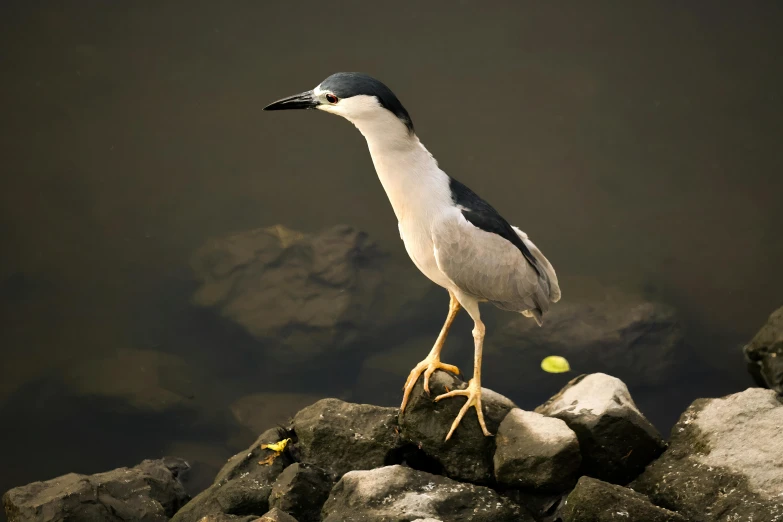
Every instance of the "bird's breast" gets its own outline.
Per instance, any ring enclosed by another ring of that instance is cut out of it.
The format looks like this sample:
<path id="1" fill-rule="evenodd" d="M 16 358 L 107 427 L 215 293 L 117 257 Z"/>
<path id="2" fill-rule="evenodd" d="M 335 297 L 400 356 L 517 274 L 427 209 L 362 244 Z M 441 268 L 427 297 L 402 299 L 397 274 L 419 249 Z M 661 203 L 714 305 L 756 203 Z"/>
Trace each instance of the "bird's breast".
<path id="1" fill-rule="evenodd" d="M 403 221 L 399 221 L 399 229 L 406 251 L 416 267 L 427 277 L 435 283 L 445 288 L 449 288 L 451 284 L 447 277 L 441 272 L 437 265 L 434 252 L 435 248 L 431 233 L 431 229 L 426 222 L 412 220 L 407 222 Z"/>

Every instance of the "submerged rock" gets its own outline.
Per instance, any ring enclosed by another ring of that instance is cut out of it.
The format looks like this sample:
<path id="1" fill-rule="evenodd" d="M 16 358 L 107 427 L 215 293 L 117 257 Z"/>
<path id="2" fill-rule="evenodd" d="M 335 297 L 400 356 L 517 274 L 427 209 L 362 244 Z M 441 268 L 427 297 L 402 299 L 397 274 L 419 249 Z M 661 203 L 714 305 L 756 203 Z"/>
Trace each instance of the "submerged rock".
<path id="1" fill-rule="evenodd" d="M 783 306 L 771 314 L 767 322 L 744 349 L 749 371 L 759 385 L 767 387 L 774 390 L 779 394 L 783 395 Z"/>
<path id="2" fill-rule="evenodd" d="M 752 388 L 743 392 L 716 399 L 697 399 L 683 414 L 672 430 L 670 446 L 660 459 L 650 465 L 640 477 L 631 485 L 634 489 L 647 495 L 657 504 L 680 512 L 695 522 L 715 522 L 719 521 L 748 522 L 783 520 L 783 405 L 773 390 Z"/>
<path id="3" fill-rule="evenodd" d="M 392 454 L 400 445 L 399 430 L 397 422 L 398 409 L 362 404 L 347 403 L 337 399 L 330 398 L 321 400 L 297 413 L 293 420 L 292 426 L 298 437 L 297 448 L 301 462 L 319 467 L 338 477 L 351 470 L 371 469 L 385 465 Z"/>
<path id="4" fill-rule="evenodd" d="M 672 511 L 655 506 L 647 497 L 627 488 L 607 483 L 588 477 L 582 477 L 575 488 L 566 499 L 561 515 L 563 522 L 613 522 L 617 521 L 640 522 L 688 522 L 684 517 Z"/>
<path id="5" fill-rule="evenodd" d="M 353 471 L 345 474 L 333 489 L 322 511 L 323 522 L 367 522 L 372 521 L 395 522 L 407 522 L 415 520 L 436 520 L 452 522 L 533 522 L 532 518 L 521 512 L 520 508 L 488 488 L 454 481 L 449 479 L 398 465 L 394 465 L 366 471 Z"/>
<path id="6" fill-rule="evenodd" d="M 190 408 L 194 406 L 191 399 L 194 389 L 195 372 L 182 357 L 155 350 L 118 349 L 110 350 L 98 357 L 77 361 L 65 369 L 62 374 L 65 385 L 79 395 L 113 398 L 125 401 L 130 407 L 140 410 L 159 413 L 169 411 L 175 408 Z"/>
<path id="7" fill-rule="evenodd" d="M 348 226 L 336 226 L 314 235 L 304 234 L 279 225 L 242 232 L 210 241 L 197 250 L 190 263 L 201 284 L 194 297 L 195 304 L 214 309 L 223 317 L 239 325 L 255 339 L 265 341 L 265 353 L 279 367 L 302 369 L 302 364 L 327 354 L 338 361 L 338 354 L 356 346 L 359 340 L 373 330 L 405 321 L 410 315 L 408 304 L 418 301 L 429 289 L 419 278 L 399 277 L 399 270 L 412 270 L 393 265 L 363 232 Z"/>
<path id="8" fill-rule="evenodd" d="M 10 490 L 3 497 L 3 503 L 9 522 L 50 522 L 60 520 L 77 520 L 81 522 L 165 522 L 189 499 L 179 479 L 180 473 L 188 469 L 188 465 L 180 459 L 166 458 L 161 460 L 146 460 L 132 468 L 122 468 L 89 476 L 72 473 L 43 482 L 36 482 Z"/>
<path id="9" fill-rule="evenodd" d="M 277 508 L 295 517 L 300 522 L 319 522 L 321 509 L 328 497 L 334 483 L 326 472 L 316 467 L 298 463 L 294 463 L 283 471 L 273 485 L 269 499 L 269 503 L 272 508 Z"/>
<path id="10" fill-rule="evenodd" d="M 545 415 L 562 419 L 577 435 L 582 455 L 583 473 L 613 483 L 626 484 L 641 473 L 648 464 L 664 451 L 665 444 L 657 430 L 640 412 L 633 401 L 624 383 L 615 377 L 599 373 L 577 377 L 536 411 Z"/>
<path id="11" fill-rule="evenodd" d="M 582 373 L 604 372 L 639 385 L 654 385 L 671 379 L 683 357 L 682 344 L 684 335 L 683 329 L 675 310 L 670 306 L 648 301 L 640 297 L 607 290 L 604 296 L 593 301 L 560 303 L 547 313 L 545 328 L 539 328 L 529 318 L 517 316 L 498 328 L 485 352 L 487 366 L 500 382 L 516 383 L 523 381 L 528 389 L 535 389 L 539 383 L 544 388 L 552 381 L 551 376 L 540 371 L 536 363 L 551 355 L 563 356 Z"/>
<path id="12" fill-rule="evenodd" d="M 235 420 L 253 433 L 259 433 L 274 425 L 286 425 L 299 410 L 324 397 L 310 394 L 264 392 L 244 396 L 236 400 L 231 406 L 231 412 Z"/>
<path id="13" fill-rule="evenodd" d="M 496 436 L 496 450 L 494 454 L 494 472 L 498 483 L 506 487 L 527 488 L 539 491 L 561 491 L 573 486 L 576 481 L 581 461 L 579 445 L 576 434 L 562 420 L 519 409 L 512 409 L 501 423 Z"/>
<path id="14" fill-rule="evenodd" d="M 406 409 L 400 420 L 401 433 L 404 441 L 417 447 L 443 467 L 443 474 L 456 480 L 478 483 L 490 483 L 494 481 L 493 466 L 493 457 L 495 450 L 495 437 L 485 437 L 479 425 L 474 407 L 468 411 L 449 441 L 444 441 L 448 431 L 466 399 L 462 397 L 448 398 L 438 402 L 433 401 L 435 397 L 450 390 L 467 388 L 467 383 L 445 371 L 435 371 L 430 380 L 430 395 L 424 392 L 423 379 L 419 379 L 412 392 Z M 502 421 L 515 406 L 509 399 L 491 390 L 482 388 L 482 400 L 485 423 L 492 434 L 496 433 Z"/>
<path id="15" fill-rule="evenodd" d="M 283 430 L 271 429 L 261 435 L 250 448 L 232 457 L 218 473 L 213 485 L 203 491 L 176 513 L 172 522 L 200 522 L 203 517 L 222 514 L 260 517 L 269 510 L 269 499 L 274 481 L 293 460 L 287 450 L 279 453 L 269 449 L 263 449 L 261 445 L 277 443 L 289 435 Z"/>

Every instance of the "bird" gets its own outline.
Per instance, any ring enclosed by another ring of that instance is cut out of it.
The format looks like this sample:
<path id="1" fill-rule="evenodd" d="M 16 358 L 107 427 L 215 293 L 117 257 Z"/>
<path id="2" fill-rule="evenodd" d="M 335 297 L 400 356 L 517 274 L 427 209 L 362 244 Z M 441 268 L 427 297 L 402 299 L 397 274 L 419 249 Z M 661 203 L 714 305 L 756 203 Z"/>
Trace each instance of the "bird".
<path id="1" fill-rule="evenodd" d="M 484 418 L 482 404 L 481 371 L 483 347 L 486 329 L 479 310 L 479 303 L 489 303 L 503 310 L 519 313 L 536 321 L 539 326 L 550 305 L 560 300 L 561 293 L 554 267 L 525 233 L 502 217 L 491 205 L 462 183 L 445 173 L 417 136 L 411 117 L 394 93 L 382 82 L 366 74 L 355 72 L 338 72 L 328 77 L 313 89 L 278 100 L 265 107 L 265 111 L 294 110 L 318 110 L 340 116 L 353 123 L 366 140 L 375 170 L 397 218 L 399 233 L 408 254 L 416 267 L 433 282 L 449 292 L 449 308 L 445 322 L 429 354 L 411 370 L 404 385 L 400 416 L 404 413 L 412 391 L 419 378 L 424 375 L 423 389 L 429 394 L 429 379 L 437 369 L 460 375 L 458 367 L 441 361 L 441 352 L 452 324 L 458 312 L 464 308 L 473 321 L 474 370 L 466 388 L 453 390 L 436 397 L 435 401 L 462 396 L 467 397 L 446 436 L 446 442 L 450 439 L 471 407 L 475 408 L 479 425 L 485 436 L 491 436 Z"/>

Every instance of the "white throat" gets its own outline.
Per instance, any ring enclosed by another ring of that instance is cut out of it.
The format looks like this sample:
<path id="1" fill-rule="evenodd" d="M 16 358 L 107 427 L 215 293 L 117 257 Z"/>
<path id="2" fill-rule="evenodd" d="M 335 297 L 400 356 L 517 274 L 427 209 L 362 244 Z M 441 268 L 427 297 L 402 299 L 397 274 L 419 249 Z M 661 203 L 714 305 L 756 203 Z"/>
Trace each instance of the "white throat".
<path id="1" fill-rule="evenodd" d="M 403 223 L 409 218 L 428 221 L 442 206 L 451 204 L 451 196 L 448 177 L 438 166 L 437 162 L 416 136 L 396 115 L 380 106 L 374 97 L 366 96 L 359 96 L 343 100 L 336 106 L 324 107 L 323 110 L 343 116 L 354 124 L 366 139 L 377 174 L 390 201 L 399 222 Z"/>

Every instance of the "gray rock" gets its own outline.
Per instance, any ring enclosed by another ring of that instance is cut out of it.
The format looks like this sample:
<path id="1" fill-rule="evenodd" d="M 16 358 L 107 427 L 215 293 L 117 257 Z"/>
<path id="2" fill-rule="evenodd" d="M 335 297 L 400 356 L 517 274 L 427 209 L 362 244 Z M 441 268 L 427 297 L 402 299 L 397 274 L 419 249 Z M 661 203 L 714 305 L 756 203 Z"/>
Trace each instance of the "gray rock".
<path id="1" fill-rule="evenodd" d="M 485 350 L 485 359 L 488 369 L 495 377 L 496 382 L 525 383 L 527 389 L 546 388 L 552 381 L 553 376 L 540 371 L 537 363 L 549 355 L 562 355 L 581 373 L 603 372 L 642 386 L 659 384 L 671 379 L 682 359 L 683 328 L 674 309 L 666 305 L 648 301 L 641 297 L 602 289 L 603 295 L 591 301 L 560 303 L 548 312 L 544 328 L 538 328 L 533 320 L 520 316 L 512 317 L 505 326 L 499 326 Z"/>
<path id="2" fill-rule="evenodd" d="M 218 473 L 213 485 L 203 491 L 176 513 L 172 522 L 200 522 L 203 517 L 223 514 L 238 515 L 242 516 L 253 515 L 257 518 L 269 510 L 269 497 L 275 480 L 292 461 L 287 450 L 279 454 L 269 449 L 262 449 L 260 445 L 278 442 L 289 435 L 283 430 L 271 429 L 261 435 L 250 448 L 232 457 Z"/>
<path id="3" fill-rule="evenodd" d="M 211 515 L 206 515 L 197 522 L 255 522 L 259 520 L 257 516 L 252 515 L 246 516 L 229 515 L 221 513 L 217 514 Z"/>
<path id="4" fill-rule="evenodd" d="M 582 456 L 583 472 L 587 475 L 617 484 L 626 484 L 641 473 L 648 464 L 663 452 L 665 444 L 657 430 L 640 412 L 633 401 L 624 383 L 617 378 L 599 373 L 577 377 L 546 403 L 535 410 L 540 413 L 562 419 L 577 435 Z"/>
<path id="5" fill-rule="evenodd" d="M 333 489 L 322 513 L 324 522 L 406 522 L 419 519 L 432 519 L 453 522 L 532 522 L 532 517 L 520 512 L 520 508 L 488 488 L 454 481 L 444 477 L 430 474 L 397 465 L 366 471 L 353 471 L 345 474 Z"/>
<path id="6" fill-rule="evenodd" d="M 277 508 L 272 508 L 269 512 L 262 516 L 261 518 L 256 520 L 255 522 L 297 522 L 297 520 L 293 517 L 287 513 Z"/>
<path id="7" fill-rule="evenodd" d="M 62 520 L 77 520 L 81 522 L 165 522 L 189 499 L 179 479 L 180 473 L 188 469 L 188 465 L 180 459 L 166 458 L 161 460 L 146 460 L 133 468 L 122 468 L 89 476 L 72 473 L 43 482 L 36 482 L 9 490 L 3 497 L 3 504 L 9 522 L 50 522 Z"/>
<path id="8" fill-rule="evenodd" d="M 559 517 L 559 510 L 564 502 L 568 492 L 550 493 L 538 492 L 534 490 L 520 489 L 509 489 L 497 487 L 497 490 L 499 494 L 525 509 L 538 522 L 563 522 Z"/>
<path id="9" fill-rule="evenodd" d="M 749 371 L 759 385 L 771 388 L 783 396 L 783 306 L 770 315 L 768 321 L 744 349 Z"/>
<path id="10" fill-rule="evenodd" d="M 631 486 L 636 490 L 648 495 L 656 504 L 678 511 L 696 522 L 710 522 L 717 521 L 748 522 L 783 520 L 783 405 L 773 390 L 752 388 L 742 392 L 717 399 L 697 399 L 683 414 L 672 430 L 670 446 L 660 458 L 649 466 Z"/>
<path id="11" fill-rule="evenodd" d="M 370 405 L 349 403 L 333 398 L 321 400 L 297 413 L 293 420 L 293 427 L 298 439 L 297 448 L 300 461 L 321 468 L 338 477 L 351 470 L 371 469 L 386 464 L 389 457 L 400 445 L 397 420 L 398 409 Z"/>
<path id="12" fill-rule="evenodd" d="M 440 463 L 446 476 L 457 480 L 482 484 L 492 483 L 494 479 L 493 468 L 493 457 L 495 450 L 495 437 L 486 437 L 479 426 L 475 409 L 470 409 L 448 442 L 444 440 L 453 422 L 466 399 L 462 397 L 449 398 L 435 403 L 435 397 L 450 390 L 467 388 L 467 383 L 446 372 L 436 371 L 430 379 L 430 396 L 423 391 L 423 379 L 419 379 L 411 394 L 408 406 L 400 419 L 401 433 L 404 441 L 418 447 L 427 455 Z M 482 399 L 485 422 L 489 431 L 495 434 L 506 415 L 516 406 L 507 398 L 489 389 L 482 388 Z"/>
<path id="13" fill-rule="evenodd" d="M 581 477 L 575 489 L 568 496 L 561 513 L 563 522 L 613 522 L 617 521 L 642 522 L 687 522 L 686 518 L 672 511 L 655 506 L 647 497 L 624 487 L 606 483 L 589 477 Z"/>
<path id="14" fill-rule="evenodd" d="M 579 444 L 575 433 L 560 419 L 545 416 L 538 413 L 512 409 L 501 423 L 496 436 L 496 450 L 494 456 L 495 475 L 497 482 L 503 486 L 515 488 L 526 488 L 541 491 L 562 491 L 573 486 L 577 480 L 581 459 Z"/>
<path id="15" fill-rule="evenodd" d="M 348 226 L 336 226 L 313 236 L 277 226 L 252 230 L 209 241 L 195 252 L 190 263 L 201 285 L 193 297 L 196 304 L 214 309 L 223 317 L 239 325 L 257 340 L 265 341 L 265 352 L 279 372 L 281 368 L 302 368 L 303 364 L 320 357 L 322 363 L 340 359 L 338 354 L 357 347 L 362 336 L 406 320 L 416 308 L 408 305 L 421 299 L 429 289 L 420 278 L 398 277 L 397 271 L 413 269 L 396 265 L 371 242 L 365 233 Z M 328 353 L 331 359 L 322 356 Z"/>
<path id="16" fill-rule="evenodd" d="M 319 522 L 321 510 L 334 483 L 326 472 L 316 467 L 305 464 L 294 463 L 283 471 L 273 485 L 269 499 L 270 507 L 279 509 L 293 516 L 300 522 Z"/>

